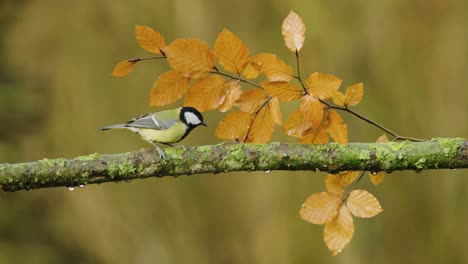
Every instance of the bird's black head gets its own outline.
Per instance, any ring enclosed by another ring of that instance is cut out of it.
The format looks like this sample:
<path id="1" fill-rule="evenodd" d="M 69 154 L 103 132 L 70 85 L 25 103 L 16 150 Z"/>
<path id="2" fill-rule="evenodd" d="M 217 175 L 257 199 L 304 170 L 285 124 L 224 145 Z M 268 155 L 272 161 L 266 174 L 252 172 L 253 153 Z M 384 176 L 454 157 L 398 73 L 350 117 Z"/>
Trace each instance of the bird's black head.
<path id="1" fill-rule="evenodd" d="M 182 107 L 180 113 L 180 120 L 185 123 L 188 127 L 193 128 L 194 128 L 200 125 L 206 126 L 208 126 L 204 123 L 202 114 L 196 109 L 192 107 Z"/>

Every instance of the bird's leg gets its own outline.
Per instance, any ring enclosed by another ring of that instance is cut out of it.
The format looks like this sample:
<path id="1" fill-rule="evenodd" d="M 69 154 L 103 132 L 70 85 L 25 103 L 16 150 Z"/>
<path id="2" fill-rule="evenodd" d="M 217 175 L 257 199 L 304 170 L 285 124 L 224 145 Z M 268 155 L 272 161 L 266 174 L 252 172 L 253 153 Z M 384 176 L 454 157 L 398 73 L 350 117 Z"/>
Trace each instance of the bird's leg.
<path id="1" fill-rule="evenodd" d="M 165 155 L 161 148 L 155 143 L 150 141 L 150 142 L 156 149 L 160 157 L 160 158 L 165 159 Z"/>

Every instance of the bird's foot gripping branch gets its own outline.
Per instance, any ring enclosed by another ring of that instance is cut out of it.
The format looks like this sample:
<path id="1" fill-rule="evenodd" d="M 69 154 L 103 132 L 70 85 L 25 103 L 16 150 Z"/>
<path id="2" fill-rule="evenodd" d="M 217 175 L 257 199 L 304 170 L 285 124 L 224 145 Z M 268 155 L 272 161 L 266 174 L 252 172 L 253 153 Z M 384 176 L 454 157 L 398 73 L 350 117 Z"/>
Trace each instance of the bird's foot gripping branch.
<path id="1" fill-rule="evenodd" d="M 453 156 L 460 148 L 461 140 L 434 140 L 416 144 L 408 141 L 419 142 L 424 140 L 400 135 L 393 131 L 355 111 L 353 107 L 362 101 L 364 90 L 363 83 L 350 84 L 345 90 L 340 91 L 342 80 L 333 75 L 316 72 L 306 76 L 301 72 L 300 53 L 304 43 L 306 27 L 302 19 L 293 11 L 283 21 L 281 30 L 285 45 L 295 57 L 295 69 L 272 53 L 258 53 L 252 56 L 246 44 L 232 32 L 226 29 L 219 34 L 212 51 L 206 43 L 196 39 L 177 39 L 168 45 L 161 33 L 147 26 L 136 26 L 136 39 L 141 47 L 154 55 L 150 57 L 129 59 L 118 63 L 113 72 L 113 76 L 122 77 L 133 71 L 137 63 L 150 60 L 166 60 L 172 69 L 160 75 L 151 88 L 150 103 L 153 107 L 171 104 L 184 96 L 184 105 L 194 107 L 202 112 L 216 109 L 227 113 L 217 126 L 215 135 L 222 139 L 250 143 L 265 143 L 271 140 L 275 125 L 282 126 L 281 131 L 290 136 L 299 138 L 299 142 L 310 145 L 287 145 L 287 152 L 263 153 L 267 156 L 278 155 L 272 159 L 277 163 L 262 163 L 265 159 L 260 157 L 254 162 L 249 155 L 256 154 L 254 150 L 272 147 L 283 149 L 282 144 L 260 145 L 242 145 L 224 146 L 230 150 L 243 150 L 237 155 L 227 155 L 238 159 L 223 160 L 210 172 L 229 171 L 237 164 L 243 164 L 242 170 L 297 169 L 315 169 L 332 172 L 347 171 L 371 171 L 369 175 L 374 185 L 383 182 L 384 172 L 402 169 L 422 170 L 432 168 L 448 168 L 457 164 L 466 167 L 466 156 Z M 346 172 L 335 176 L 329 175 L 325 180 L 327 192 L 313 195 L 308 199 L 301 210 L 301 217 L 311 223 L 325 224 L 324 239 L 329 249 L 336 255 L 351 241 L 354 229 L 351 215 L 362 217 L 370 217 L 382 211 L 379 202 L 368 192 L 355 190 L 356 184 L 365 174 L 360 172 Z M 377 141 L 384 144 L 348 144 L 348 128 L 340 113 L 349 114 L 385 132 Z M 280 102 L 299 101 L 299 108 L 290 115 L 283 124 Z M 191 166 L 187 174 L 202 172 L 210 164 L 200 163 Z M 138 167 L 129 167 L 134 175 L 145 175 L 155 171 Z M 100 180 L 110 176 L 119 177 L 121 163 L 107 174 L 102 174 Z M 172 159 L 159 164 L 157 171 L 168 166 L 174 170 Z M 219 147 L 200 147 L 198 151 L 207 150 L 206 156 Z M 331 139 L 340 144 L 314 145 L 328 143 Z M 309 154 L 293 152 L 307 150 L 314 152 Z M 391 136 L 393 142 L 388 142 L 387 135 Z M 418 156 L 421 150 L 428 155 Z M 348 191 L 344 191 L 345 186 L 351 186 Z M 455 158 L 450 162 L 447 157 Z M 190 151 L 182 155 L 190 155 Z"/>

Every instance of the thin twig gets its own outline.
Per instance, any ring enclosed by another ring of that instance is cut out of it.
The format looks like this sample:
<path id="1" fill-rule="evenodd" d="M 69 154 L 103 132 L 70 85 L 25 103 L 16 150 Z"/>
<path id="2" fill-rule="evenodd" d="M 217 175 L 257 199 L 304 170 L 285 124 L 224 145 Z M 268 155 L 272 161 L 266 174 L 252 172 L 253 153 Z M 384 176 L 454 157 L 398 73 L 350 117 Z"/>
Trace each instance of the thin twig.
<path id="1" fill-rule="evenodd" d="M 160 55 L 156 56 L 141 58 L 135 58 L 129 59 L 126 61 L 130 62 L 134 62 L 135 63 L 140 61 L 149 60 L 160 59 L 167 58 L 163 55 Z"/>
<path id="2" fill-rule="evenodd" d="M 215 70 L 213 71 L 211 71 L 211 73 L 220 75 L 233 79 L 235 79 L 253 86 L 261 89 L 265 89 L 263 87 L 255 83 L 249 81 L 240 77 L 241 76 L 234 76 L 227 73 L 222 72 L 215 68 Z"/>

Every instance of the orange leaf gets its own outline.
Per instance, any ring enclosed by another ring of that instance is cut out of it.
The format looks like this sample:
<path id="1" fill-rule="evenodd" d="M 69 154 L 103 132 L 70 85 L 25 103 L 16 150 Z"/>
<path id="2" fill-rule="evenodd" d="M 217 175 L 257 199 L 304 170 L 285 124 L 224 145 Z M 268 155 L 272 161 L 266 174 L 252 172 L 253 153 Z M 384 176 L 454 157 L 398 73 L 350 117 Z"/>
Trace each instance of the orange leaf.
<path id="1" fill-rule="evenodd" d="M 242 94 L 239 99 L 235 102 L 235 105 L 239 107 L 242 111 L 250 113 L 257 111 L 261 103 L 265 101 L 266 96 L 265 92 L 260 89 L 255 88 L 243 93 Z"/>
<path id="2" fill-rule="evenodd" d="M 251 121 L 251 114 L 245 112 L 239 111 L 235 111 L 226 115 L 220 122 L 216 130 L 215 134 L 218 138 L 228 140 L 235 140 L 244 141 L 245 137 L 250 125 Z"/>
<path id="3" fill-rule="evenodd" d="M 189 79 L 185 77 L 180 73 L 173 71 L 168 71 L 160 76 L 158 80 L 154 83 L 151 91 L 150 100 L 150 106 L 161 106 L 169 104 L 176 101 L 186 93 Z"/>
<path id="4" fill-rule="evenodd" d="M 251 143 L 266 143 L 271 139 L 274 129 L 275 122 L 274 121 L 271 114 L 269 105 L 268 104 L 259 111 L 254 115 L 254 119 L 247 136 L 244 142 Z"/>
<path id="5" fill-rule="evenodd" d="M 224 102 L 217 109 L 221 112 L 225 112 L 229 110 L 233 107 L 235 101 L 238 100 L 242 93 L 241 87 L 239 81 L 237 80 L 233 80 L 228 83 L 228 87 L 226 91 L 226 96 Z"/>
<path id="6" fill-rule="evenodd" d="M 242 75 L 247 79 L 254 79 L 258 77 L 260 73 L 257 69 L 256 70 L 250 62 L 249 65 L 248 63 L 242 72 Z"/>
<path id="7" fill-rule="evenodd" d="M 167 61 L 174 70 L 190 76 L 192 78 L 201 78 L 208 74 L 214 68 L 214 57 L 207 44 L 197 39 L 178 39 L 162 49 L 167 58 Z"/>
<path id="8" fill-rule="evenodd" d="M 226 97 L 226 92 L 228 89 L 228 81 L 224 80 L 224 79 L 217 75 L 210 75 L 200 79 L 191 86 L 185 98 L 184 103 L 185 106 L 190 106 L 194 107 L 200 111 L 204 111 L 214 109 L 223 103 Z"/>
<path id="9" fill-rule="evenodd" d="M 357 83 L 347 88 L 345 95 L 345 104 L 348 106 L 353 106 L 358 104 L 362 101 L 364 89 L 363 91 L 363 83 Z"/>
<path id="10" fill-rule="evenodd" d="M 343 81 L 335 76 L 316 72 L 310 75 L 305 81 L 307 88 L 308 86 L 308 92 L 315 98 L 322 99 L 327 99 L 332 97 L 336 93 L 342 82 Z"/>
<path id="11" fill-rule="evenodd" d="M 275 123 L 279 125 L 283 124 L 282 123 L 281 112 L 278 98 L 274 97 L 272 97 L 269 102 L 268 106 L 271 113 L 271 116 Z"/>
<path id="12" fill-rule="evenodd" d="M 369 177 L 372 183 L 376 186 L 383 182 L 385 176 L 385 172 L 381 172 L 373 173 L 375 172 L 370 173 L 369 171 Z"/>
<path id="13" fill-rule="evenodd" d="M 383 211 L 382 207 L 378 201 L 373 195 L 368 192 L 364 190 L 354 190 L 350 192 L 347 201 L 347 206 L 353 215 L 357 217 L 368 218 L 372 217 Z"/>
<path id="14" fill-rule="evenodd" d="M 224 29 L 219 35 L 217 39 L 215 44 L 214 49 L 215 54 L 223 68 L 227 71 L 239 74 L 246 66 L 249 63 L 250 59 L 249 51 L 247 47 L 240 39 L 227 29 Z"/>
<path id="15" fill-rule="evenodd" d="M 347 132 L 347 126 L 343 119 L 341 117 L 337 112 L 333 110 L 329 110 L 328 113 L 328 123 L 327 128 L 330 135 L 336 142 L 342 144 L 346 144 L 348 143 Z"/>
<path id="16" fill-rule="evenodd" d="M 256 67 L 262 74 L 266 76 L 269 81 L 284 81 L 289 82 L 293 77 L 292 68 L 281 60 L 276 55 L 268 53 L 262 53 L 253 57 L 252 60 L 253 67 Z"/>
<path id="17" fill-rule="evenodd" d="M 273 81 L 271 82 L 266 82 L 262 83 L 262 87 L 264 87 L 268 94 L 279 99 L 283 101 L 291 101 L 300 98 L 303 94 L 303 90 L 300 88 L 287 82 L 283 81 Z"/>
<path id="18" fill-rule="evenodd" d="M 136 62 L 133 62 L 126 60 L 119 62 L 115 67 L 112 73 L 112 76 L 119 77 L 124 77 L 130 73 L 132 72 L 136 65 Z"/>
<path id="19" fill-rule="evenodd" d="M 303 112 L 298 109 L 293 112 L 287 119 L 283 127 L 282 128 L 282 132 L 288 134 L 286 135 L 297 137 L 301 137 L 305 131 L 311 127 L 313 125 L 309 122 L 304 120 L 303 113 Z"/>
<path id="20" fill-rule="evenodd" d="M 387 134 L 384 134 L 378 138 L 376 142 L 379 143 L 387 143 L 389 140 L 387 136 L 385 135 Z"/>
<path id="21" fill-rule="evenodd" d="M 317 193 L 310 196 L 304 203 L 300 211 L 300 217 L 304 220 L 314 224 L 324 224 L 332 220 L 336 216 L 338 212 L 338 208 L 341 202 L 341 197 L 335 193 L 325 192 Z"/>
<path id="22" fill-rule="evenodd" d="M 356 180 L 356 178 L 360 175 L 361 171 L 346 171 L 335 175 L 338 176 L 340 179 L 341 184 L 343 187 L 347 186 Z"/>
<path id="23" fill-rule="evenodd" d="M 342 195 L 343 193 L 343 188 L 348 185 L 355 181 L 355 179 L 359 176 L 361 172 L 359 171 L 347 171 L 342 173 L 334 175 L 335 174 L 328 174 L 325 180 L 325 183 L 327 191 L 336 193 Z"/>
<path id="24" fill-rule="evenodd" d="M 336 92 L 333 96 L 332 98 L 334 103 L 337 105 L 342 106 L 344 106 L 345 102 L 345 96 L 344 94 L 340 92 Z"/>
<path id="25" fill-rule="evenodd" d="M 329 137 L 327 133 L 327 129 L 321 124 L 317 127 L 312 127 L 306 130 L 303 134 L 299 141 L 300 143 L 307 144 L 324 144 L 329 142 Z"/>
<path id="26" fill-rule="evenodd" d="M 337 217 L 333 221 L 326 223 L 324 230 L 324 241 L 330 251 L 332 251 L 333 256 L 337 255 L 350 242 L 353 236 L 354 232 L 354 225 L 352 217 L 347 207 L 342 205 L 339 211 Z"/>
<path id="27" fill-rule="evenodd" d="M 284 20 L 282 26 L 282 34 L 285 41 L 285 45 L 293 52 L 298 51 L 302 48 L 305 38 L 305 27 L 304 23 L 300 17 L 294 12 L 290 11 L 288 15 Z"/>
<path id="28" fill-rule="evenodd" d="M 161 49 L 166 46 L 166 45 L 165 41 L 163 37 L 160 33 L 149 27 L 140 25 L 136 25 L 135 30 L 135 32 L 136 38 L 140 46 L 144 49 L 152 53 L 157 54 L 161 54 Z"/>
<path id="29" fill-rule="evenodd" d="M 324 106 L 321 102 L 314 98 L 309 95 L 306 95 L 301 98 L 301 103 L 300 108 L 301 110 L 304 114 L 304 119 L 311 122 L 313 127 L 317 127 L 321 124 L 323 117 L 325 104 Z"/>

